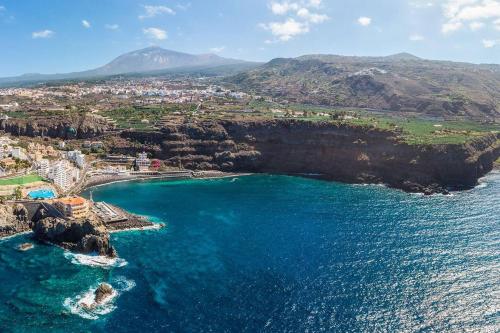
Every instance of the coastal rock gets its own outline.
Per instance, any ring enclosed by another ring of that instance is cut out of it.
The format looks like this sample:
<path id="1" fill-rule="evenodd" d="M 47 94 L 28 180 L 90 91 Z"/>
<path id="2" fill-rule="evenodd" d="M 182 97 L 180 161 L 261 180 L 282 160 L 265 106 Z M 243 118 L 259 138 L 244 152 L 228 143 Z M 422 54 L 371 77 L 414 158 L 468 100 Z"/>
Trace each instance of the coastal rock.
<path id="1" fill-rule="evenodd" d="M 35 239 L 56 244 L 72 251 L 86 254 L 91 253 L 95 253 L 102 256 L 116 257 L 116 250 L 110 245 L 109 236 L 104 225 L 88 219 L 84 220 L 72 220 L 70 221 L 59 218 L 48 217 L 37 221 L 33 224 L 33 230 Z"/>
<path id="2" fill-rule="evenodd" d="M 9 236 L 22 232 L 28 231 L 30 230 L 30 226 L 25 208 L 21 205 L 14 206 L 10 205 L 0 205 L 0 237 Z"/>
<path id="3" fill-rule="evenodd" d="M 409 144 L 401 140 L 397 131 L 363 127 L 340 123 L 322 122 L 311 122 L 295 120 L 260 120 L 246 121 L 220 120 L 216 121 L 202 121 L 195 123 L 167 124 L 159 131 L 125 131 L 121 133 L 121 139 L 112 149 L 117 153 L 135 153 L 138 146 L 172 167 L 181 167 L 192 170 L 219 170 L 229 172 L 248 172 L 299 175 L 314 175 L 325 179 L 353 183 L 381 183 L 410 192 L 432 193 L 446 193 L 448 189 L 468 189 L 477 185 L 478 179 L 492 170 L 494 161 L 500 156 L 500 134 L 493 133 L 464 144 L 427 145 Z"/>
<path id="4" fill-rule="evenodd" d="M 96 304 L 100 304 L 104 301 L 109 297 L 113 295 L 114 291 L 111 285 L 110 285 L 106 283 L 101 283 L 94 293 L 95 297 L 94 299 Z"/>
<path id="5" fill-rule="evenodd" d="M 23 243 L 18 246 L 18 250 L 23 251 L 27 251 L 33 248 L 35 246 L 31 243 Z"/>

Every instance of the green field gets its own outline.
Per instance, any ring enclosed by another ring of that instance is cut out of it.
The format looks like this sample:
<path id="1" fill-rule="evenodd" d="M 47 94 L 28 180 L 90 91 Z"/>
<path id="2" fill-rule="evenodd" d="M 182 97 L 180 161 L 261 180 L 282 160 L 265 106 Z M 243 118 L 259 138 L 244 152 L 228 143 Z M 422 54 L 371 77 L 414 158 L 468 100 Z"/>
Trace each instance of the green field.
<path id="1" fill-rule="evenodd" d="M 173 104 L 166 106 L 131 107 L 126 107 L 107 111 L 102 113 L 103 116 L 109 117 L 116 121 L 118 128 L 126 129 L 131 128 L 140 130 L 144 130 L 156 126 L 165 116 L 173 113 L 174 112 L 191 111 L 195 110 L 195 106 L 187 104 L 186 105 L 178 104 Z"/>
<path id="2" fill-rule="evenodd" d="M 36 182 L 41 181 L 43 181 L 43 178 L 37 175 L 23 175 L 25 176 L 21 176 L 7 179 L 0 179 L 0 186 L 25 185 Z"/>
<path id="3" fill-rule="evenodd" d="M 277 103 L 273 103 L 256 101 L 252 101 L 249 106 L 261 112 L 268 117 L 274 117 L 270 111 L 273 108 L 284 110 L 291 112 L 297 111 L 306 113 L 306 115 L 293 118 L 306 121 L 323 121 L 348 124 L 358 126 L 388 130 L 393 130 L 397 132 L 401 140 L 409 144 L 462 144 L 494 132 L 500 133 L 500 124 L 486 124 L 472 121 L 462 120 L 450 120 L 446 121 L 421 119 L 416 117 L 403 117 L 399 116 L 374 114 L 364 110 L 343 110 L 327 107 L 293 104 L 284 106 Z M 353 115 L 354 119 L 338 120 L 333 120 L 335 114 L 344 114 Z M 328 116 L 320 115 L 321 114 L 328 114 Z"/>

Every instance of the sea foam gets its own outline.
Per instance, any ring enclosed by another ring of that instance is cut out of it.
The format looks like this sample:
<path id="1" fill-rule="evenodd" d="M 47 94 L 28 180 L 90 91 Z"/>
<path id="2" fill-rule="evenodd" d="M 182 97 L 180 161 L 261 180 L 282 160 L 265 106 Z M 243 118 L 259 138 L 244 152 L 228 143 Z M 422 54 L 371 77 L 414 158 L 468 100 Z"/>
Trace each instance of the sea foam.
<path id="1" fill-rule="evenodd" d="M 109 268 L 118 267 L 122 267 L 128 264 L 128 262 L 121 258 L 111 258 L 104 256 L 78 254 L 77 254 L 66 251 L 64 254 L 65 258 L 69 259 L 72 263 L 78 265 L 82 265 L 96 267 Z"/>
<path id="2" fill-rule="evenodd" d="M 114 303 L 117 297 L 121 295 L 123 292 L 127 292 L 134 288 L 136 285 L 135 281 L 126 279 L 124 276 L 118 276 L 112 280 L 113 293 L 109 296 L 105 298 L 101 304 L 95 304 L 95 290 L 98 288 L 99 284 L 93 286 L 83 293 L 71 298 L 66 298 L 63 303 L 63 306 L 71 313 L 79 316 L 85 319 L 96 320 L 102 316 L 110 313 L 118 307 Z"/>
<path id="3" fill-rule="evenodd" d="M 63 303 L 64 307 L 73 314 L 77 315 L 83 318 L 91 320 L 97 320 L 100 316 L 105 315 L 110 313 L 116 309 L 116 307 L 113 303 L 114 299 L 118 296 L 118 292 L 114 290 L 112 295 L 105 298 L 101 304 L 95 304 L 94 301 L 95 295 L 94 293 L 97 286 L 90 289 L 82 294 L 78 295 L 73 298 L 66 298 Z"/>

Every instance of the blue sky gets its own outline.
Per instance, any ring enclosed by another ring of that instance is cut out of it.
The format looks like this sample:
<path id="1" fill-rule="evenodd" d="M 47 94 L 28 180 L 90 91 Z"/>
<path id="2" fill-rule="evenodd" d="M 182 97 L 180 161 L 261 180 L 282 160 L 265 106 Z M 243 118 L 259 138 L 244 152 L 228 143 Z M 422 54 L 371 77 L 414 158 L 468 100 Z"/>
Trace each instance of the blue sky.
<path id="1" fill-rule="evenodd" d="M 401 52 L 409 52 L 422 57 L 480 63 L 500 63 L 500 0 L 257 0 L 42 0 L 0 0 L 0 77 L 29 73 L 49 73 L 78 71 L 97 67 L 106 63 L 122 53 L 152 45 L 192 53 L 217 53 L 222 56 L 249 60 L 266 61 L 276 57 L 293 57 L 305 54 L 320 53 L 351 55 L 385 55 Z"/>

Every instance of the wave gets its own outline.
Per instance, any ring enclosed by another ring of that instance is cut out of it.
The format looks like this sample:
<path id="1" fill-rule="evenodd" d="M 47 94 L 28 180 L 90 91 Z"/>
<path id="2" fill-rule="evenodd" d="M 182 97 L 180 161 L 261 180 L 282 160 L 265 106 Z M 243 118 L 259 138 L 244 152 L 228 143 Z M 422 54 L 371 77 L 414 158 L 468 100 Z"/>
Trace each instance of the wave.
<path id="1" fill-rule="evenodd" d="M 120 233 L 134 231 L 140 231 L 157 230 L 161 229 L 165 227 L 165 223 L 155 222 L 153 222 L 153 224 L 149 226 L 140 227 L 123 229 L 124 230 L 110 230 L 109 233 L 111 234 L 116 233 Z"/>
<path id="2" fill-rule="evenodd" d="M 94 301 L 95 295 L 94 293 L 97 286 L 90 289 L 82 294 L 78 295 L 73 298 L 66 298 L 63 303 L 64 307 L 73 314 L 77 315 L 83 318 L 91 320 L 97 320 L 100 316 L 108 314 L 115 310 L 117 307 L 113 303 L 114 299 L 118 296 L 118 292 L 114 290 L 112 295 L 105 298 L 101 304 L 96 304 Z"/>
<path id="3" fill-rule="evenodd" d="M 95 291 L 98 287 L 100 282 L 93 286 L 83 293 L 71 298 L 66 298 L 63 303 L 64 308 L 68 310 L 71 313 L 79 316 L 85 319 L 96 320 L 102 316 L 110 313 L 118 307 L 113 303 L 119 295 L 120 296 L 123 292 L 127 292 L 134 288 L 136 285 L 135 281 L 129 280 L 123 276 L 118 276 L 112 280 L 111 285 L 113 289 L 113 293 L 109 296 L 105 298 L 101 304 L 95 304 Z"/>
<path id="4" fill-rule="evenodd" d="M 114 278 L 112 282 L 112 283 L 115 287 L 116 290 L 120 292 L 125 292 L 129 291 L 135 287 L 136 285 L 135 281 L 126 279 L 127 278 L 123 276 L 119 276 L 115 278 Z"/>
<path id="5" fill-rule="evenodd" d="M 64 253 L 64 257 L 70 260 L 73 264 L 97 267 L 109 268 L 126 266 L 128 263 L 125 259 L 119 258 L 111 258 L 104 256 L 78 254 L 76 254 L 67 251 Z"/>

